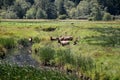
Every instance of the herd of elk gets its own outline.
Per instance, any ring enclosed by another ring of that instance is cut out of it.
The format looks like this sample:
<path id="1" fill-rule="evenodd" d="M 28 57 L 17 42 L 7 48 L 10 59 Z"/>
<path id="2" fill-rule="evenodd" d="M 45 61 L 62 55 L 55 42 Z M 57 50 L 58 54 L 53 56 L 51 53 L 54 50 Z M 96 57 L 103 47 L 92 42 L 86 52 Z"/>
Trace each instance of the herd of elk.
<path id="1" fill-rule="evenodd" d="M 65 37 L 61 36 L 59 37 L 50 37 L 51 42 L 52 41 L 54 41 L 58 40 L 58 44 L 59 43 L 63 46 L 68 45 L 71 43 L 69 42 L 73 40 L 73 37 L 71 36 L 63 36 Z M 78 40 L 77 38 L 74 42 L 74 45 L 76 45 L 78 41 Z"/>

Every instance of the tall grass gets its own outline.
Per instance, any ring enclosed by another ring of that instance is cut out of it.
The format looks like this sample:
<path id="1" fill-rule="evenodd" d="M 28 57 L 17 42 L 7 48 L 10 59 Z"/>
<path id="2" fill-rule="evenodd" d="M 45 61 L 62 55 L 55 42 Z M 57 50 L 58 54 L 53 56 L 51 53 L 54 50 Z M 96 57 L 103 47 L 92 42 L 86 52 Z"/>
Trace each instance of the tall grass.
<path id="1" fill-rule="evenodd" d="M 78 79 L 72 76 L 68 75 L 67 75 L 63 73 L 59 72 L 55 70 L 40 69 L 35 69 L 37 68 L 25 66 L 21 67 L 14 65 L 13 66 L 6 64 L 0 64 L 0 80 L 76 80 Z"/>
<path id="2" fill-rule="evenodd" d="M 119 50 L 120 44 L 120 39 L 119 35 L 120 31 L 120 21 L 100 22 L 102 21 L 96 22 L 92 22 L 75 20 L 59 21 L 34 21 L 28 21 L 22 20 L 24 21 L 2 21 L 0 27 L 0 37 L 10 37 L 13 35 L 4 34 L 7 33 L 11 33 L 15 36 L 12 37 L 19 38 L 31 37 L 35 38 L 36 36 L 39 37 L 32 41 L 40 47 L 35 48 L 38 50 L 42 47 L 43 48 L 44 48 L 46 44 L 51 45 L 51 47 L 54 51 L 55 52 L 54 57 L 47 63 L 55 63 L 51 65 L 60 66 L 62 66 L 66 68 L 75 69 L 79 68 L 78 69 L 77 71 L 81 71 L 85 74 L 89 76 L 94 80 L 94 78 L 98 76 L 100 78 L 99 79 L 103 80 L 103 78 L 108 77 L 112 80 L 116 80 L 120 78 L 120 62 L 119 64 L 120 56 L 120 48 Z M 74 40 L 72 41 L 71 41 L 70 45 L 66 46 L 64 46 L 64 49 L 60 49 L 61 46 L 56 42 L 54 42 L 50 41 L 49 37 L 51 36 L 56 37 L 63 36 L 65 35 L 69 35 L 73 36 Z M 41 31 L 44 29 L 51 28 L 49 27 L 56 28 L 56 29 L 54 32 L 50 31 L 52 32 Z M 38 61 L 40 57 L 40 56 L 37 55 L 41 53 L 35 53 L 34 49 L 32 50 L 33 54 Z M 80 38 L 77 45 L 72 45 L 74 41 L 78 36 Z M 97 65 L 95 65 L 93 67 L 93 63 Z M 101 67 L 101 63 L 103 63 L 102 65 L 102 69 Z M 73 23 L 73 25 L 70 24 Z M 1 45 L 2 43 L 2 42 L 0 43 Z M 70 49 L 70 50 L 68 49 L 69 47 Z"/>
<path id="3" fill-rule="evenodd" d="M 91 71 L 93 69 L 94 65 L 93 66 L 93 61 L 90 57 L 79 55 L 75 56 L 75 52 L 74 54 L 70 49 L 61 49 L 55 50 L 54 48 L 43 46 L 45 47 L 41 47 L 37 49 L 35 48 L 32 50 L 35 51 L 35 49 L 38 50 L 37 53 L 33 53 L 34 56 L 37 56 L 34 58 L 38 57 L 38 58 L 41 62 L 42 63 L 47 63 L 51 64 L 53 66 L 61 67 L 62 69 L 62 66 L 64 70 L 68 69 L 72 71 L 74 70 L 79 72 L 79 70 L 83 72 L 87 71 Z M 52 64 L 50 62 L 50 61 L 53 61 L 51 62 L 55 64 Z"/>
<path id="4" fill-rule="evenodd" d="M 0 44 L 4 46 L 4 47 L 8 49 L 13 48 L 16 46 L 16 43 L 14 39 L 12 38 L 0 38 Z"/>
<path id="5" fill-rule="evenodd" d="M 47 65 L 51 63 L 50 62 L 54 57 L 55 52 L 52 48 L 45 46 L 47 47 L 42 47 L 38 49 L 38 53 L 35 55 L 39 56 L 40 60 L 43 65 Z"/>

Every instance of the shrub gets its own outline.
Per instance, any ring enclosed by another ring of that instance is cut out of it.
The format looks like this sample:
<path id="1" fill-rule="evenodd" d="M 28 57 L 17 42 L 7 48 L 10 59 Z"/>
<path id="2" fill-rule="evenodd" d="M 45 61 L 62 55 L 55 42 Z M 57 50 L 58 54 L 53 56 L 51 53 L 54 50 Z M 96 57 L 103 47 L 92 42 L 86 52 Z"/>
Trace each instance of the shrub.
<path id="1" fill-rule="evenodd" d="M 39 56 L 40 60 L 41 61 L 43 65 L 49 65 L 51 60 L 54 58 L 55 51 L 51 48 L 49 47 L 41 47 L 43 48 L 39 48 L 38 51 L 37 55 Z"/>
<path id="2" fill-rule="evenodd" d="M 44 28 L 43 31 L 50 32 L 51 31 L 55 31 L 56 29 L 57 28 L 49 27 L 48 28 Z"/>
<path id="3" fill-rule="evenodd" d="M 109 13 L 104 13 L 103 18 L 104 21 L 108 21 L 113 20 L 113 18 L 111 14 Z"/>
<path id="4" fill-rule="evenodd" d="M 16 13 L 12 11 L 9 11 L 1 13 L 2 17 L 2 18 L 9 19 L 17 19 L 18 17 Z"/>
<path id="5" fill-rule="evenodd" d="M 57 50 L 55 57 L 55 61 L 56 65 L 64 66 L 66 64 L 70 64 L 74 65 L 75 61 L 75 60 L 70 50 L 68 49 L 64 50 Z"/>
<path id="6" fill-rule="evenodd" d="M 16 46 L 15 40 L 12 38 L 0 38 L 0 44 L 4 46 L 4 47 L 8 49 L 13 48 Z"/>
<path id="7" fill-rule="evenodd" d="M 93 17 L 89 17 L 88 20 L 91 21 L 93 20 Z"/>
<path id="8" fill-rule="evenodd" d="M 39 43 L 40 41 L 41 40 L 37 37 L 34 37 L 33 40 L 34 43 Z"/>
<path id="9" fill-rule="evenodd" d="M 57 18 L 62 19 L 66 19 L 68 17 L 65 15 L 61 15 Z"/>

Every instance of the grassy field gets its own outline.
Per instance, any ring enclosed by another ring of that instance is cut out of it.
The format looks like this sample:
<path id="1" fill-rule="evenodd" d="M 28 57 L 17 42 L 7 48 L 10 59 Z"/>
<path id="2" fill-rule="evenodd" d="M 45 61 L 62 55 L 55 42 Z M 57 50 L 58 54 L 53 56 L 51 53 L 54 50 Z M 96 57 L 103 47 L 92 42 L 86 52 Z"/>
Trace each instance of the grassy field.
<path id="1" fill-rule="evenodd" d="M 71 52 L 66 52 L 67 54 L 71 53 L 74 58 L 75 56 L 74 60 L 76 60 L 76 56 L 80 55 L 81 57 L 78 57 L 78 59 L 80 58 L 81 64 L 79 65 L 78 66 L 79 62 L 71 63 L 73 59 L 69 58 L 67 59 L 71 60 L 71 62 L 67 62 L 63 64 L 64 68 L 77 69 L 78 71 L 79 72 L 90 77 L 91 79 L 95 80 L 108 80 L 106 79 L 115 80 L 119 80 L 120 78 L 120 31 L 120 21 L 112 21 L 108 22 L 98 21 L 91 22 L 87 21 L 71 20 L 34 20 L 2 20 L 0 23 L 0 45 L 6 48 L 8 48 L 4 46 L 7 45 L 4 43 L 3 45 L 4 40 L 7 39 L 6 41 L 11 38 L 14 39 L 15 42 L 9 41 L 7 41 L 12 43 L 8 45 L 10 46 L 8 47 L 13 47 L 19 44 L 16 42 L 22 39 L 27 39 L 30 37 L 39 39 L 39 42 L 33 44 L 32 46 L 33 58 L 41 62 L 40 55 L 42 54 L 34 54 L 34 50 L 36 49 L 40 49 L 37 51 L 43 51 L 44 54 L 44 50 L 45 46 L 48 46 L 53 49 L 46 48 L 46 50 L 52 51 L 52 49 L 55 54 L 62 50 L 64 55 L 65 51 L 63 50 L 68 50 Z M 61 46 L 57 41 L 50 41 L 50 36 L 54 37 L 65 36 L 73 36 L 73 41 L 70 42 L 70 45 L 65 46 Z M 55 60 L 61 59 L 59 58 L 55 58 L 50 60 L 54 62 L 56 61 L 56 64 L 60 62 Z M 78 38 L 78 43 L 75 45 L 73 45 L 76 38 Z M 54 28 L 56 30 L 52 31 L 49 31 L 50 28 Z M 92 66 L 89 64 L 93 64 Z"/>

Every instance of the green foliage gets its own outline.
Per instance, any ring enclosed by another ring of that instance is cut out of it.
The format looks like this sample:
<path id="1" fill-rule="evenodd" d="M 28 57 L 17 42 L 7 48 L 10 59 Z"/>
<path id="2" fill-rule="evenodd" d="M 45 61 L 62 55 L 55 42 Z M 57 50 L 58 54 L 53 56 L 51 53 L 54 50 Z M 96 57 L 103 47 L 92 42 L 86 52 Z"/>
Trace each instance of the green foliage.
<path id="1" fill-rule="evenodd" d="M 90 15 L 91 9 L 90 11 L 91 7 L 91 6 L 89 2 L 88 1 L 84 1 L 84 0 L 80 2 L 77 7 L 76 14 L 76 18 L 81 17 L 85 18 L 83 17 Z"/>
<path id="2" fill-rule="evenodd" d="M 2 18 L 9 19 L 17 19 L 18 17 L 16 13 L 12 11 L 9 11 L 1 13 L 2 17 Z"/>
<path id="3" fill-rule="evenodd" d="M 33 43 L 40 43 L 40 39 L 38 37 L 34 37 L 33 39 Z"/>
<path id="4" fill-rule="evenodd" d="M 93 59 L 91 57 L 87 56 L 86 57 L 81 55 L 77 55 L 76 58 L 76 66 L 81 68 L 83 71 L 88 71 L 93 69 L 91 68 L 94 68 L 93 62 L 94 63 Z"/>
<path id="5" fill-rule="evenodd" d="M 57 18 L 62 19 L 66 19 L 68 17 L 65 15 L 59 15 L 59 17 Z"/>
<path id="6" fill-rule="evenodd" d="M 55 66 L 54 65 L 61 67 L 64 66 L 62 67 L 67 67 L 69 64 L 71 67 L 74 66 L 75 70 L 77 66 L 77 70 L 79 68 L 84 71 L 87 71 L 92 70 L 93 66 L 94 68 L 93 61 L 90 57 L 80 56 L 82 55 L 78 56 L 74 56 L 76 55 L 69 49 L 60 49 L 56 51 L 52 48 L 48 47 L 37 48 L 37 47 L 33 49 L 34 52 L 38 52 L 36 53 L 34 53 L 34 55 L 39 57 L 40 61 L 45 65 L 51 64 L 51 62 L 55 64 L 51 66 Z"/>
<path id="7" fill-rule="evenodd" d="M 14 39 L 12 38 L 0 38 L 0 44 L 4 46 L 6 48 L 11 49 L 9 48 L 14 48 L 16 45 L 16 43 Z"/>
<path id="8" fill-rule="evenodd" d="M 1 75 L 0 73 L 0 79 L 3 80 L 12 80 L 10 79 L 14 80 L 18 79 L 16 80 L 60 80 L 58 79 L 63 80 L 77 80 L 77 78 L 72 77 L 74 76 L 64 74 L 64 73 L 59 72 L 55 70 L 40 69 L 37 69 L 33 67 L 29 67 L 25 66 L 21 67 L 14 65 L 13 66 L 6 64 L 2 63 L 4 64 L 0 64 L 0 71 Z"/>
<path id="9" fill-rule="evenodd" d="M 56 7 L 53 3 L 49 3 L 47 8 L 46 9 L 47 19 L 56 19 L 57 17 L 57 11 Z"/>
<path id="10" fill-rule="evenodd" d="M 58 50 L 55 56 L 55 61 L 56 65 L 63 66 L 65 66 L 65 64 L 69 64 L 74 65 L 75 64 L 75 60 L 73 56 L 73 55 L 69 49 L 63 50 L 65 49 L 61 50 Z"/>
<path id="11" fill-rule="evenodd" d="M 113 20 L 112 14 L 111 16 L 110 13 L 104 13 L 103 18 L 104 21 L 108 21 Z"/>
<path id="12" fill-rule="evenodd" d="M 53 62 L 54 64 L 52 66 L 56 65 L 59 66 L 71 69 L 79 72 L 92 78 L 92 80 L 94 80 L 95 77 L 97 77 L 101 80 L 107 79 L 114 80 L 119 80 L 120 70 L 120 66 L 119 68 L 120 63 L 118 62 L 120 59 L 120 54 L 119 56 L 120 50 L 119 48 L 120 44 L 120 36 L 119 38 L 120 31 L 119 24 L 120 26 L 120 21 L 109 21 L 111 22 L 99 21 L 92 22 L 86 21 L 70 20 L 64 21 L 66 20 L 62 21 L 49 20 L 51 21 L 45 20 L 9 20 L 11 21 L 4 20 L 1 21 L 0 32 L 0 37 L 3 37 L 15 36 L 16 39 L 17 37 L 17 41 L 21 36 L 21 38 L 30 37 L 30 35 L 33 39 L 33 42 L 36 36 L 41 39 L 40 43 L 36 43 L 32 45 L 36 45 L 39 47 L 36 47 L 37 50 L 43 46 L 43 47 L 47 47 L 44 45 L 50 45 L 50 49 L 51 48 L 55 50 L 54 58 L 49 62 L 51 63 Z M 74 39 L 73 41 L 70 42 L 70 45 L 62 46 L 57 43 L 57 41 L 50 41 L 50 36 L 55 37 L 57 37 L 61 35 L 72 35 Z M 53 32 L 47 32 L 43 31 L 43 29 L 47 29 L 54 28 L 55 26 L 56 30 Z M 39 58 L 38 51 L 37 53 L 33 53 L 36 51 L 32 50 L 33 56 L 33 54 L 36 55 L 35 59 L 40 60 Z M 77 44 L 75 45 L 73 45 L 75 38 L 79 37 L 80 35 L 80 38 Z M 73 57 L 68 58 L 67 59 L 70 55 Z M 94 67 L 93 64 L 96 64 Z M 12 32 L 12 35 L 8 35 L 11 34 Z M 68 53 L 67 55 L 65 54 Z M 94 72 L 96 71 L 97 73 Z M 58 53 L 59 51 L 59 55 Z"/>
<path id="13" fill-rule="evenodd" d="M 0 8 L 7 9 L 7 6 L 8 8 L 11 4 L 12 6 L 15 0 L 0 0 Z"/>
<path id="14" fill-rule="evenodd" d="M 4 17 L 4 16 L 1 18 L 8 18 L 12 19 L 16 18 L 25 19 L 23 18 L 32 19 L 54 19 L 59 18 L 59 16 L 63 15 L 67 15 L 69 19 L 70 18 L 78 19 L 82 18 L 80 19 L 86 19 L 90 17 L 88 16 L 92 17 L 93 20 L 102 20 L 103 12 L 105 11 L 112 14 L 113 15 L 119 15 L 120 13 L 119 9 L 120 9 L 119 7 L 120 3 L 118 0 L 114 1 L 108 0 L 107 1 L 101 0 L 0 0 L 0 4 L 1 4 L 0 8 L 3 10 L 8 13 L 9 11 L 10 13 L 11 14 L 7 14 L 12 16 L 15 15 L 14 17 Z M 116 4 L 116 6 L 112 6 L 115 4 Z M 3 13 L 5 12 L 3 11 L 3 12 L 1 11 Z"/>
<path id="15" fill-rule="evenodd" d="M 54 57 L 55 51 L 51 48 L 46 46 L 46 47 L 39 48 L 38 51 L 37 55 L 38 55 L 40 59 L 43 64 L 43 65 L 47 65 L 51 63 L 50 62 Z"/>
<path id="16" fill-rule="evenodd" d="M 113 15 L 120 15 L 120 6 L 119 8 L 120 4 L 120 1 L 118 0 L 98 0 L 99 4 L 103 6 L 105 9 L 107 6 L 107 12 L 108 12 Z"/>
<path id="17" fill-rule="evenodd" d="M 102 20 L 103 14 L 103 12 L 97 2 L 93 2 L 93 5 L 91 10 L 90 17 L 93 17 L 93 20 L 99 20 L 97 21 Z"/>
<path id="18" fill-rule="evenodd" d="M 26 18 L 29 19 L 35 19 L 36 17 L 36 8 L 34 7 L 30 8 L 26 13 Z"/>
<path id="19" fill-rule="evenodd" d="M 47 15 L 45 11 L 41 9 L 38 9 L 36 13 L 36 19 L 46 19 L 47 17 Z"/>
<path id="20" fill-rule="evenodd" d="M 61 15 L 67 14 L 64 4 L 64 0 L 56 0 L 56 2 L 55 2 L 58 10 L 58 14 Z"/>

